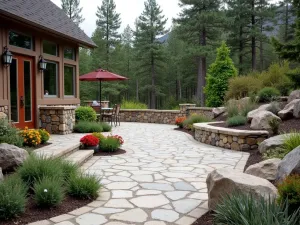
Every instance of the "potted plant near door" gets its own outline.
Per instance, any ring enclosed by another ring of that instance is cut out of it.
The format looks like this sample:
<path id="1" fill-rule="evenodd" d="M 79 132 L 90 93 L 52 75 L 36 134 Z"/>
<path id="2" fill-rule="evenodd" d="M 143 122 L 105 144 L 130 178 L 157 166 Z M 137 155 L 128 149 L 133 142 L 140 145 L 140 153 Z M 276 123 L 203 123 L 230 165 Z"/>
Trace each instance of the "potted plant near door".
<path id="1" fill-rule="evenodd" d="M 80 139 L 81 147 L 82 149 L 93 150 L 97 150 L 99 142 L 99 139 L 92 135 L 87 135 L 85 136 Z"/>

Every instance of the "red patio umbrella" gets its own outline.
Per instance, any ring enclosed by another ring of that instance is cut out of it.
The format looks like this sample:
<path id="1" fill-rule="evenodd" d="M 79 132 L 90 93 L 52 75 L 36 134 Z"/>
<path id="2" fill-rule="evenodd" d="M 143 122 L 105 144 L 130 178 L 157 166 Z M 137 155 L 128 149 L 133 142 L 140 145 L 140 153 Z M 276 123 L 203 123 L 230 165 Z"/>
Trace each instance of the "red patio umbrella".
<path id="1" fill-rule="evenodd" d="M 100 68 L 93 72 L 80 76 L 79 80 L 82 81 L 98 81 L 99 83 L 99 98 L 101 104 L 101 91 L 102 81 L 115 81 L 128 80 L 128 78 L 118 75 L 102 69 Z"/>

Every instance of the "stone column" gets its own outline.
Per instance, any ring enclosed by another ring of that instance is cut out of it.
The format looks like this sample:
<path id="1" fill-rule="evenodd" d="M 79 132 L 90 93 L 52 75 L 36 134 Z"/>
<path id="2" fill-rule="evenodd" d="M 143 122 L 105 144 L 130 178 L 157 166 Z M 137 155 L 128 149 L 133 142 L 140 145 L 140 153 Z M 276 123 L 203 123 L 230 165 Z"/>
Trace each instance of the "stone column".
<path id="1" fill-rule="evenodd" d="M 185 104 L 179 104 L 180 108 L 180 113 L 186 116 L 188 116 L 188 110 L 187 109 L 191 107 L 195 107 L 197 105 L 195 104 L 191 104 L 187 103 Z"/>

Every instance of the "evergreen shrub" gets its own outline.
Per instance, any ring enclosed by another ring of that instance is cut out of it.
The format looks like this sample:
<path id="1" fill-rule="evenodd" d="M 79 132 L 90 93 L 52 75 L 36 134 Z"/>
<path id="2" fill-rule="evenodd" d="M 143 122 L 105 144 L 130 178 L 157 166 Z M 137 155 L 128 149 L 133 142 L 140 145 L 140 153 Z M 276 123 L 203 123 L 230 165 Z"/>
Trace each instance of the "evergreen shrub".
<path id="1" fill-rule="evenodd" d="M 95 110 L 91 107 L 87 106 L 79 106 L 75 111 L 75 115 L 76 121 L 83 121 L 92 122 L 96 121 L 97 117 Z"/>
<path id="2" fill-rule="evenodd" d="M 259 100 L 261 102 L 270 102 L 277 99 L 280 95 L 280 93 L 276 88 L 270 87 L 265 87 L 258 92 Z"/>
<path id="3" fill-rule="evenodd" d="M 101 123 L 92 122 L 84 121 L 80 121 L 74 126 L 73 131 L 76 133 L 85 133 L 102 132 L 103 130 L 103 128 Z"/>

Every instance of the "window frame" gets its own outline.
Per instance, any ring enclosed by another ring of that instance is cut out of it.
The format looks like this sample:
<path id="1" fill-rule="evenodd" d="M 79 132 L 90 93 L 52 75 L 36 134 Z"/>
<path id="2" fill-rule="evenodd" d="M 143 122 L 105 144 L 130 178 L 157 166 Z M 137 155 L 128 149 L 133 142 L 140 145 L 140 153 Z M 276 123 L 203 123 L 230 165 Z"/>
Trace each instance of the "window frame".
<path id="1" fill-rule="evenodd" d="M 63 58 L 67 60 L 76 61 L 76 48 L 67 46 L 64 46 L 63 51 Z M 68 58 L 65 57 L 65 50 L 67 49 L 72 49 L 73 51 L 73 58 L 72 59 Z"/>
<path id="2" fill-rule="evenodd" d="M 63 86 L 64 93 L 64 97 L 70 98 L 74 98 L 76 95 L 76 65 L 67 64 L 65 63 L 63 67 L 64 75 L 64 88 Z M 65 67 L 68 67 L 73 68 L 73 94 L 71 95 L 66 95 L 65 92 Z"/>
<path id="3" fill-rule="evenodd" d="M 46 40 L 48 39 L 43 39 L 45 40 L 42 40 L 43 54 L 49 55 L 50 56 L 59 57 L 59 45 L 57 43 L 50 41 Z M 56 55 L 54 55 L 44 52 L 44 42 L 49 42 L 47 43 L 54 44 L 56 47 Z"/>
<path id="4" fill-rule="evenodd" d="M 60 63 L 55 61 L 47 60 L 46 59 L 47 63 L 48 66 L 49 62 L 51 65 L 51 63 L 56 65 L 56 95 L 45 95 L 45 84 L 44 86 L 45 79 L 44 79 L 45 74 L 43 71 L 43 89 L 44 95 L 43 93 L 44 98 L 58 98 L 59 96 L 59 69 Z"/>
<path id="5" fill-rule="evenodd" d="M 17 47 L 18 48 L 27 50 L 31 51 L 35 51 L 35 43 L 33 35 L 32 35 L 22 32 L 11 29 L 7 31 L 9 32 L 7 34 L 8 40 L 8 44 L 11 46 Z M 31 44 L 31 48 L 29 48 L 31 49 L 22 47 L 15 45 L 11 44 L 10 41 L 10 32 L 11 32 L 21 35 L 28 37 L 32 40 L 30 42 Z"/>

